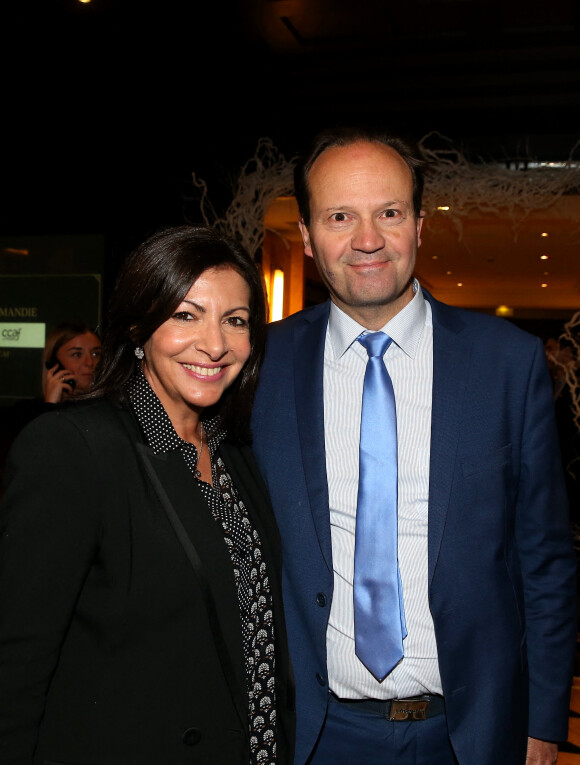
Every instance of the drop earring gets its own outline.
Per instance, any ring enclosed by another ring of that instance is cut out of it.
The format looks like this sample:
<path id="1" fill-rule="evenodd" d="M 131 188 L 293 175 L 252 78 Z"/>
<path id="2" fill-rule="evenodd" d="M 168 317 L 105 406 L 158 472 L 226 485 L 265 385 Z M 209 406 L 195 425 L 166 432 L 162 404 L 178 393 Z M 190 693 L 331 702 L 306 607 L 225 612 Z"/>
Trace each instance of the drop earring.
<path id="1" fill-rule="evenodd" d="M 144 351 L 142 347 L 140 346 L 136 346 L 134 350 L 134 353 L 137 359 L 142 360 L 144 357 Z"/>

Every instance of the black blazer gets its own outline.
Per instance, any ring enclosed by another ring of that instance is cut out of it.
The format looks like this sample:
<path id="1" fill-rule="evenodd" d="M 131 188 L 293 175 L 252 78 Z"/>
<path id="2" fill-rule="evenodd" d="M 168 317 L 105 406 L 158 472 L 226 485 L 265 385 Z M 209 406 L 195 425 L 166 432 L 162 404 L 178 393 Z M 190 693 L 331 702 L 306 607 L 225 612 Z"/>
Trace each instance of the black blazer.
<path id="1" fill-rule="evenodd" d="M 231 563 L 220 530 L 179 452 L 156 456 L 146 444 L 131 412 L 113 401 L 74 403 L 59 412 L 41 416 L 25 428 L 13 445 L 6 470 L 6 490 L 0 509 L 0 759 L 1 765 L 60 763 L 71 765 L 232 765 L 248 763 L 247 697 L 238 606 Z M 294 690 L 283 618 L 279 573 L 281 546 L 268 498 L 250 449 L 224 443 L 219 451 L 261 537 L 273 592 L 277 658 L 278 762 L 291 763 L 294 731 Z"/>

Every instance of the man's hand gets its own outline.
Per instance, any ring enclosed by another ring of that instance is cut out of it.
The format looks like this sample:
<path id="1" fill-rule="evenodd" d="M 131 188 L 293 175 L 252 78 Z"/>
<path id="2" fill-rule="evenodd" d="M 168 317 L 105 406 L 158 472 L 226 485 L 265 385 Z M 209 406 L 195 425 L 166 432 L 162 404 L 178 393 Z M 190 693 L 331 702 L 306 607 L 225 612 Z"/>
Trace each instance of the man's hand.
<path id="1" fill-rule="evenodd" d="M 526 765 L 555 765 L 558 757 L 558 748 L 557 744 L 533 738 L 528 738 L 528 745 L 527 750 Z"/>

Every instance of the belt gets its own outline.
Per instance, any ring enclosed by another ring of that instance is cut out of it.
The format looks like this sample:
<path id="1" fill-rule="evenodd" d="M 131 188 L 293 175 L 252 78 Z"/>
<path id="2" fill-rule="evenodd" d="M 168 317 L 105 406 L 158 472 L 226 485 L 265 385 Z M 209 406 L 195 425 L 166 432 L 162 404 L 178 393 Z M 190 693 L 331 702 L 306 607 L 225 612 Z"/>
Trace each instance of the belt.
<path id="1" fill-rule="evenodd" d="M 331 693 L 332 698 L 341 705 L 367 712 L 379 714 L 390 721 L 405 721 L 409 722 L 423 720 L 445 713 L 445 703 L 442 696 L 432 695 L 424 695 L 403 699 L 395 699 L 383 701 L 367 699 L 354 700 L 350 699 L 342 699 Z"/>

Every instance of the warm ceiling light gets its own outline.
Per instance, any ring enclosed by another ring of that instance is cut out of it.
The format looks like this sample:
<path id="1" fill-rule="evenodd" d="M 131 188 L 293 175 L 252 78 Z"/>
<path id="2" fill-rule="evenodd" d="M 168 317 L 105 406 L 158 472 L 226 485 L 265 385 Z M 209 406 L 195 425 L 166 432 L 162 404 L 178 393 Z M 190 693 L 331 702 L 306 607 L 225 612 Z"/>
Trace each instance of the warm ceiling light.
<path id="1" fill-rule="evenodd" d="M 543 237 L 548 237 L 549 235 L 549 233 L 547 232 L 542 232 L 541 235 Z"/>
<path id="2" fill-rule="evenodd" d="M 437 210 L 442 211 L 448 211 L 450 210 L 450 206 L 439 206 L 438 205 Z"/>
<path id="3" fill-rule="evenodd" d="M 545 283 L 541 283 L 541 287 L 543 288 L 547 288 L 548 286 L 548 284 L 544 282 Z"/>
<path id="4" fill-rule="evenodd" d="M 463 283 L 462 282 L 458 282 L 457 285 L 458 287 L 462 287 L 463 285 Z"/>
<path id="5" fill-rule="evenodd" d="M 437 260 L 438 258 L 438 256 L 437 255 L 433 255 L 432 258 L 432 260 Z"/>
<path id="6" fill-rule="evenodd" d="M 540 257 L 540 259 L 544 260 L 548 260 L 549 259 L 549 255 L 545 254 L 542 254 Z"/>
<path id="7" fill-rule="evenodd" d="M 92 1 L 90 0 L 80 0 L 78 1 L 84 4 L 89 3 Z"/>
<path id="8" fill-rule="evenodd" d="M 498 305 L 495 311 L 496 316 L 504 317 L 509 316 L 513 316 L 513 308 L 509 307 L 505 305 Z"/>
<path id="9" fill-rule="evenodd" d="M 446 271 L 446 275 L 452 275 L 452 271 Z"/>

